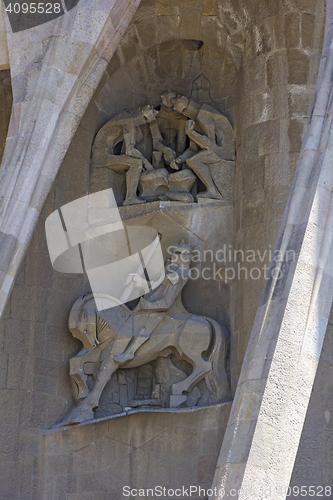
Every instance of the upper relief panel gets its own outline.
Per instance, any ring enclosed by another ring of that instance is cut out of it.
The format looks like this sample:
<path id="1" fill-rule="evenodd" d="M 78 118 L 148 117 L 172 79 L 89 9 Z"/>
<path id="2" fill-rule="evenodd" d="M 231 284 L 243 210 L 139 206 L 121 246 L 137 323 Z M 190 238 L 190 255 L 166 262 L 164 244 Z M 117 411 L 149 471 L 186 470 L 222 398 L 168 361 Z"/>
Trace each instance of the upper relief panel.
<path id="1" fill-rule="evenodd" d="M 113 190 L 124 227 L 143 226 L 158 231 L 163 256 L 167 265 L 171 249 L 178 244 L 192 250 L 194 258 L 189 259 L 186 284 L 174 272 L 170 276 L 166 267 L 166 279 L 154 297 L 145 296 L 145 309 L 136 309 L 138 305 L 129 304 L 127 313 L 133 320 L 134 327 L 126 338 L 120 333 L 123 343 L 116 357 L 116 365 L 102 378 L 98 364 L 102 359 L 108 359 L 106 350 L 101 358 L 94 345 L 86 358 L 81 352 L 71 360 L 71 376 L 75 382 L 73 395 L 78 406 L 66 417 L 64 424 L 80 422 L 122 411 L 126 408 L 170 408 L 202 406 L 229 400 L 229 284 L 224 272 L 225 262 L 215 262 L 214 255 L 231 244 L 233 235 L 233 204 L 236 149 L 235 133 L 227 101 L 238 80 L 241 50 L 214 16 L 207 16 L 204 39 L 192 24 L 195 14 L 187 26 L 175 18 L 173 27 L 165 25 L 171 20 L 162 14 L 160 34 L 156 31 L 156 22 L 151 19 L 152 10 L 144 1 L 134 23 L 127 32 L 105 75 L 95 102 L 98 108 L 97 125 L 90 160 L 90 194 L 109 188 Z M 223 333 L 218 365 L 224 367 L 223 380 L 217 387 L 224 388 L 221 394 L 215 395 L 210 379 L 215 367 L 210 360 L 210 349 L 215 352 L 214 339 L 219 337 L 208 321 Z M 85 320 L 69 327 L 75 332 L 82 329 L 83 343 L 90 324 L 94 338 L 103 343 L 98 327 L 103 321 L 96 321 L 96 311 L 92 308 L 92 315 L 80 310 Z M 185 326 L 189 327 L 189 353 L 183 341 L 181 354 L 173 341 L 174 333 Z M 136 341 L 136 322 L 156 317 L 157 325 L 148 325 L 145 339 L 141 336 L 142 324 Z M 161 310 L 161 299 L 166 289 L 178 298 Z M 155 338 L 166 340 L 161 349 L 149 348 Z"/>
<path id="2" fill-rule="evenodd" d="M 151 104 L 132 110 L 124 110 L 107 122 L 98 133 L 93 145 L 92 164 L 93 169 L 107 168 L 121 176 L 120 183 L 124 184 L 124 173 L 126 176 L 122 205 L 133 205 L 153 201 L 173 201 L 189 203 L 215 199 L 231 203 L 233 195 L 235 146 L 234 132 L 228 118 L 207 104 L 200 104 L 192 99 L 168 91 L 161 96 L 161 103 L 156 110 Z"/>
<path id="3" fill-rule="evenodd" d="M 191 2 L 191 16 L 184 5 L 176 7 L 143 1 L 131 26 L 127 31 L 108 68 L 95 101 L 98 108 L 97 132 L 92 151 L 90 190 L 94 192 L 106 187 L 113 187 L 119 205 L 159 200 L 193 203 L 201 202 L 205 199 L 222 199 L 230 203 L 233 199 L 235 144 L 235 135 L 232 112 L 232 95 L 239 79 L 243 47 L 243 36 L 230 30 L 222 21 L 217 8 L 208 7 L 206 2 Z M 155 116 L 148 116 L 149 110 L 144 106 L 151 106 L 155 111 Z M 125 121 L 132 130 L 124 135 Z M 138 150 L 144 159 L 136 157 Z"/>
<path id="4" fill-rule="evenodd" d="M 241 64 L 244 41 L 242 34 L 232 32 L 219 14 L 216 2 L 197 1 L 185 2 L 179 1 L 175 7 L 172 2 L 156 2 L 156 4 L 144 0 L 140 5 L 132 24 L 127 31 L 108 68 L 102 88 L 96 100 L 104 122 L 123 109 L 132 109 L 142 104 L 159 105 L 161 94 L 169 89 L 191 98 L 200 103 L 208 103 L 218 110 L 223 112 L 225 108 L 225 101 L 232 93 L 237 81 Z M 207 3 L 216 4 L 209 9 Z"/>

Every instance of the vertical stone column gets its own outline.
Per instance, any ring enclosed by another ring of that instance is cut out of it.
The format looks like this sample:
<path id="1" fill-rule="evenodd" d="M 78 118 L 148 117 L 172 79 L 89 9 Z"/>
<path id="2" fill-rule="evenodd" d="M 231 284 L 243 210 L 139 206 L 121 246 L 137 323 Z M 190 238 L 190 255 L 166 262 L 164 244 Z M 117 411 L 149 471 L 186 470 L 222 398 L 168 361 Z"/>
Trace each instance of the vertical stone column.
<path id="1" fill-rule="evenodd" d="M 327 3 L 326 35 L 313 107 L 276 247 L 280 255 L 279 262 L 272 262 L 268 279 L 265 285 L 245 357 L 229 421 L 216 470 L 213 487 L 219 489 L 223 487 L 227 496 L 240 499 L 251 498 L 285 498 L 291 475 L 320 355 L 333 298 L 333 172 L 332 167 L 333 157 L 332 108 L 333 80 L 332 5 L 332 0 Z M 211 498 L 223 498 L 218 494 Z"/>
<path id="2" fill-rule="evenodd" d="M 234 266 L 237 272 L 237 278 L 231 285 L 231 312 L 232 324 L 231 347 L 231 377 L 233 393 L 236 389 L 246 349 L 265 282 L 265 278 L 284 213 L 300 153 L 303 139 L 308 122 L 317 80 L 325 27 L 325 3 L 321 0 L 314 2 L 271 2 L 261 1 L 257 4 L 258 14 L 245 34 L 245 49 L 243 55 L 243 69 L 231 103 L 235 107 L 231 111 L 237 133 L 237 158 L 235 198 Z M 254 258 L 247 257 L 252 253 Z"/>
<path id="3" fill-rule="evenodd" d="M 4 5 L 2 1 L 0 4 L 0 70 L 7 69 L 9 68 L 9 59 L 7 43 L 6 27 L 5 20 L 5 16 Z"/>
<path id="4" fill-rule="evenodd" d="M 77 6 L 59 18 L 28 30 L 13 33 L 7 20 L 7 34 L 13 93 L 13 109 L 0 174 L 0 316 L 5 306 L 20 264 L 28 245 L 42 206 L 51 187 L 65 154 L 87 106 L 114 52 L 141 0 L 80 0 Z"/>

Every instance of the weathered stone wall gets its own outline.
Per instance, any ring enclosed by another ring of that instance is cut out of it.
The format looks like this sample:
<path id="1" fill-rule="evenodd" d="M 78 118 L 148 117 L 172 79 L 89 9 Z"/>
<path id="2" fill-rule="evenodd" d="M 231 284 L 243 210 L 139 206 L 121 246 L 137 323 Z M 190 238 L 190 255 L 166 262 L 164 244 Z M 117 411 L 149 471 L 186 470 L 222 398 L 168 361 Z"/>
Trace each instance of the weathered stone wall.
<path id="1" fill-rule="evenodd" d="M 309 118 L 317 75 L 323 37 L 325 2 L 305 2 L 294 4 L 287 2 L 285 11 L 275 3 L 265 4 L 259 12 L 260 22 L 247 32 L 242 78 L 235 93 L 235 102 L 231 103 L 237 135 L 237 159 L 238 165 L 235 192 L 236 203 L 235 226 L 235 248 L 245 251 L 253 249 L 262 252 L 273 250 L 298 159 L 305 128 Z M 297 456 L 290 486 L 330 485 L 332 481 L 331 465 L 332 457 L 332 355 L 331 320 L 330 320 Z M 231 355 L 232 384 L 235 389 L 262 291 L 263 280 L 244 279 L 246 271 L 242 271 L 241 278 L 233 284 L 231 295 L 232 340 Z M 258 261 L 253 263 L 242 263 L 243 268 L 263 267 Z M 269 259 L 265 258 L 263 263 L 268 264 Z"/>
<path id="2" fill-rule="evenodd" d="M 87 290 L 81 274 L 77 277 L 59 274 L 53 271 L 46 246 L 45 229 L 45 219 L 55 208 L 87 193 L 88 185 L 88 178 L 90 147 L 94 132 L 88 120 L 82 122 L 46 202 L 3 318 L 1 332 L 1 360 L 0 419 L 2 424 L 0 434 L 0 498 L 21 499 L 37 499 L 36 484 L 33 478 L 34 462 L 39 456 L 41 449 L 41 431 L 61 419 L 73 405 L 71 389 L 68 376 L 68 359 L 80 350 L 80 343 L 74 340 L 67 330 L 68 315 L 72 305 L 79 295 Z M 74 146 L 77 139 L 79 147 Z"/>
<path id="3" fill-rule="evenodd" d="M 169 89 L 195 97 L 194 81 L 202 73 L 210 83 L 204 90 L 209 99 L 230 117 L 235 127 L 237 140 L 237 171 L 235 195 L 236 221 L 234 245 L 236 249 L 264 251 L 273 248 L 289 191 L 311 105 L 318 68 L 324 24 L 324 0 L 310 0 L 299 2 L 239 2 L 143 0 L 135 18 L 114 57 L 77 132 L 46 203 L 2 322 L 0 389 L 0 477 L 0 496 L 10 500 L 65 499 L 64 490 L 73 500 L 85 498 L 80 490 L 80 481 L 75 474 L 84 478 L 84 465 L 79 461 L 74 475 L 50 473 L 51 479 L 43 478 L 41 470 L 53 458 L 40 462 L 41 453 L 53 455 L 51 443 L 69 438 L 69 432 L 42 437 L 42 430 L 62 419 L 73 404 L 68 376 L 68 360 L 80 347 L 67 330 L 68 313 L 76 298 L 90 288 L 83 277 L 64 276 L 53 271 L 47 253 L 44 228 L 45 218 L 54 210 L 93 189 L 98 190 L 108 182 L 108 174 L 103 172 L 92 186 L 89 169 L 90 149 L 95 132 L 117 111 L 148 103 L 157 104 L 161 92 Z M 192 305 L 193 312 L 206 313 L 224 322 L 231 318 L 231 365 L 232 381 L 235 388 L 247 343 L 263 286 L 263 280 L 244 279 L 244 271 L 241 279 L 232 283 L 230 308 L 230 287 L 220 287 L 217 282 L 209 288 L 202 304 Z M 331 386 L 324 380 L 330 380 L 330 339 L 324 350 L 297 462 L 304 471 L 308 457 L 329 449 L 322 437 L 319 452 L 315 447 L 319 442 L 311 437 L 314 416 L 320 407 L 320 428 L 331 432 L 330 408 Z M 90 427 L 103 434 L 105 425 L 111 429 L 115 420 L 72 430 L 79 442 L 90 438 Z M 199 467 L 207 476 L 203 483 L 208 484 L 216 466 L 211 455 Z M 183 39 L 203 40 L 203 52 L 188 50 Z M 190 460 L 181 464 L 185 476 L 193 465 Z M 208 293 L 213 293 L 219 303 L 210 306 Z M 128 421 L 118 420 L 116 425 L 125 432 Z M 140 427 L 143 416 L 128 417 Z M 224 420 L 218 432 L 219 444 L 223 433 Z M 258 267 L 258 263 L 244 263 L 241 267 Z M 315 471 L 318 483 L 322 462 Z M 169 441 L 169 434 L 165 431 L 163 444 Z M 89 466 L 92 473 L 100 465 Z M 189 295 L 186 299 L 190 309 L 191 301 Z M 150 418 L 158 425 L 156 415 Z M 42 443 L 50 447 L 43 450 Z"/>
<path id="4" fill-rule="evenodd" d="M 4 149 L 10 118 L 12 102 L 12 94 L 10 74 L 9 70 L 2 70 L 0 73 L 0 162 L 2 157 Z"/>
<path id="5" fill-rule="evenodd" d="M 229 414 L 231 403 L 224 405 L 218 405 L 207 409 L 185 410 L 180 412 L 168 411 L 134 414 L 118 417 L 86 425 L 45 434 L 42 439 L 42 455 L 35 469 L 38 486 L 38 498 L 45 500 L 112 500 L 119 500 L 127 497 L 122 495 L 124 486 L 135 488 L 153 488 L 157 486 L 169 488 L 188 488 L 196 485 L 206 489 L 210 487 L 214 469 Z M 139 498 L 154 498 L 151 494 Z M 200 495 L 191 495 L 194 500 L 198 499 Z"/>
<path id="6" fill-rule="evenodd" d="M 325 1 L 286 2 L 259 2 L 247 20 L 243 19 L 243 24 L 253 22 L 252 26 L 244 31 L 245 45 L 241 78 L 227 107 L 234 119 L 237 139 L 237 168 L 235 192 L 235 233 L 234 248 L 245 251 L 255 250 L 266 256 L 262 263 L 257 255 L 255 262 L 240 262 L 240 266 L 245 269 L 240 272 L 240 277 L 232 286 L 231 312 L 232 322 L 232 342 L 231 355 L 232 385 L 235 389 L 265 280 L 263 271 L 260 279 L 251 279 L 249 274 L 252 268 L 261 268 L 269 263 L 269 251 L 273 250 L 289 193 L 312 103 L 319 65 L 324 31 Z M 254 278 L 260 274 L 253 271 Z"/>
<path id="7" fill-rule="evenodd" d="M 235 194 L 235 232 L 234 249 L 243 251 L 246 257 L 248 250 L 259 251 L 254 262 L 239 262 L 242 269 L 231 287 L 232 349 L 231 369 L 233 390 L 236 385 L 263 286 L 265 273 L 263 266 L 268 264 L 273 251 L 300 151 L 303 136 L 310 112 L 319 65 L 324 31 L 325 2 L 288 2 L 282 5 L 277 2 L 266 2 L 238 4 L 226 2 L 185 2 L 179 3 L 143 1 L 131 25 L 111 62 L 100 86 L 101 90 L 96 101 L 100 111 L 98 124 L 102 124 L 111 116 L 122 109 L 150 102 L 157 105 L 162 90 L 170 89 L 195 97 L 196 78 L 201 74 L 207 78 L 207 100 L 227 115 L 235 127 L 237 142 L 237 162 Z M 202 52 L 186 50 L 182 41 L 188 38 L 203 40 Z M 251 268 L 260 268 L 261 277 L 253 270 L 254 280 L 250 276 Z M 233 264 L 236 269 L 240 256 L 239 252 Z"/>
<path id="8" fill-rule="evenodd" d="M 304 426 L 295 463 L 293 474 L 290 486 L 291 488 L 304 485 L 308 487 L 312 485 L 319 486 L 331 486 L 333 479 L 332 465 L 333 461 L 333 400 L 332 396 L 333 392 L 333 308 L 331 312 L 316 376 Z M 311 495 L 305 496 L 305 499 L 310 499 Z"/>
<path id="9" fill-rule="evenodd" d="M 240 63 L 239 43 L 243 40 L 237 35 L 230 35 L 232 43 L 228 42 L 228 28 L 223 25 L 216 5 L 205 2 L 181 2 L 177 5 L 143 1 L 140 6 L 131 25 L 121 42 L 100 84 L 95 101 L 98 111 L 97 130 L 108 120 L 123 109 L 132 109 L 144 104 L 160 105 L 160 95 L 168 89 L 190 97 L 201 102 L 205 101 L 220 111 L 225 112 L 228 94 L 232 93 L 238 78 Z M 208 315 L 230 328 L 230 285 L 218 280 L 197 280 L 188 284 L 183 294 L 185 306 L 191 313 Z M 119 177 L 106 170 L 99 169 L 91 173 L 90 192 L 97 191 L 111 184 L 116 190 Z M 230 214 L 229 223 L 225 225 L 225 234 L 217 239 L 212 231 L 210 238 L 210 248 L 216 251 L 224 244 L 232 244 L 229 234 L 234 223 Z M 211 229 L 218 226 L 211 209 Z M 206 265 L 213 265 L 209 262 L 194 264 L 199 270 Z M 199 51 L 194 41 L 203 41 L 203 46 Z M 180 223 L 188 227 L 184 218 Z M 163 225 L 163 214 L 159 223 Z M 196 242 L 196 249 L 202 249 Z M 187 38 L 194 42 L 189 44 Z M 207 235 L 210 230 L 207 224 Z"/>
<path id="10" fill-rule="evenodd" d="M 1 3 L 0 10 L 0 70 L 4 70 L 9 68 L 9 58 L 7 42 L 7 36 L 5 22 L 5 16 L 4 3 Z"/>
<path id="11" fill-rule="evenodd" d="M 200 70 L 200 57 L 198 52 L 192 52 L 183 47 L 181 41 L 172 41 L 174 34 L 152 40 L 157 45 L 167 37 L 166 46 L 151 49 L 146 59 L 156 66 L 148 81 L 143 81 L 140 60 L 144 55 L 137 40 L 129 41 L 134 28 L 130 29 L 116 58 L 111 63 L 108 73 L 116 75 L 113 80 L 106 74 L 78 129 L 42 211 L 28 251 L 3 318 L 2 341 L 2 377 L 0 418 L 3 424 L 1 435 L 0 475 L 4 479 L 0 484 L 0 497 L 36 500 L 43 494 L 44 480 L 38 476 L 39 461 L 42 450 L 41 431 L 62 420 L 74 404 L 68 375 L 70 358 L 79 351 L 81 344 L 70 336 L 67 325 L 69 312 L 75 300 L 89 289 L 89 283 L 82 277 L 61 275 L 53 270 L 47 252 L 44 227 L 47 216 L 62 205 L 82 196 L 93 189 L 102 189 L 108 186 L 108 175 L 101 175 L 92 186 L 89 166 L 92 141 L 96 132 L 105 121 L 119 110 L 149 103 L 158 104 L 161 92 L 171 88 L 187 95 L 191 93 L 192 83 Z M 184 300 L 193 312 L 208 314 L 224 323 L 228 321 L 227 309 L 229 301 L 227 289 L 215 283 L 196 304 L 189 296 Z M 143 23 L 142 36 L 155 32 L 149 24 L 154 15 L 154 25 L 157 21 L 156 12 L 151 4 L 143 3 L 143 11 L 138 13 L 137 24 Z M 213 475 L 218 448 L 213 460 L 211 455 L 201 467 L 209 482 Z M 55 494 L 60 499 L 65 498 L 59 482 L 64 481 L 69 494 L 72 490 L 70 485 L 64 479 L 54 479 Z M 192 462 L 188 462 L 188 469 L 183 462 L 182 473 L 189 476 L 191 472 Z M 208 69 L 219 56 L 213 52 L 207 60 Z M 140 93 L 140 86 L 145 85 L 148 90 L 155 81 L 153 92 Z M 167 33 L 167 20 L 162 16 L 161 32 Z M 221 441 L 226 419 L 220 425 L 219 444 Z M 120 56 L 122 61 L 120 69 L 116 62 Z M 131 51 L 138 52 L 135 58 L 130 57 Z M 84 434 L 84 428 L 80 427 L 76 432 Z M 183 424 L 184 437 L 188 428 Z M 171 20 L 178 22 L 175 13 Z M 128 54 L 128 65 L 123 54 Z M 178 27 L 178 37 L 183 28 Z M 172 69 L 175 62 L 178 70 Z M 166 436 L 167 443 L 171 437 Z"/>

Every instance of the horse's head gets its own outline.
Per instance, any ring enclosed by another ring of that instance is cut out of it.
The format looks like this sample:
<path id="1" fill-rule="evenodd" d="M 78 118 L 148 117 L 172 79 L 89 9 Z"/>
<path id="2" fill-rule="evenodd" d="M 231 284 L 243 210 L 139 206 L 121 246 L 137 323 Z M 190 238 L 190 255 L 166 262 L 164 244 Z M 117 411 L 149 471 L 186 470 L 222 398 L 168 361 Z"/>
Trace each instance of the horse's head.
<path id="1" fill-rule="evenodd" d="M 74 303 L 69 316 L 69 329 L 73 336 L 81 341 L 85 349 L 92 349 L 116 336 L 120 328 L 131 314 L 130 310 L 116 299 L 106 294 L 96 293 L 86 295 L 81 297 Z M 103 306 L 102 310 L 98 310 L 97 305 Z"/>
<path id="2" fill-rule="evenodd" d="M 69 329 L 74 337 L 80 340 L 83 344 L 84 348 L 89 349 L 95 348 L 99 343 L 97 339 L 96 320 L 96 308 L 93 295 L 89 294 L 88 296 L 82 296 L 74 303 L 69 316 Z"/>

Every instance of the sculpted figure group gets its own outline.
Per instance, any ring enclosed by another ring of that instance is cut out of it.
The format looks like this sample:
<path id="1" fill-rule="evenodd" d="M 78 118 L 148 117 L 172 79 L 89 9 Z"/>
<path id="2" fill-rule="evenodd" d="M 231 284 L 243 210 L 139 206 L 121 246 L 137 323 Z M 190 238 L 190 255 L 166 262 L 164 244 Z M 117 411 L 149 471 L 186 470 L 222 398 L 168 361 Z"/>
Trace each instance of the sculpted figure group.
<path id="1" fill-rule="evenodd" d="M 229 399 L 229 382 L 227 372 L 228 339 L 224 327 L 209 317 L 192 314 L 183 307 L 181 294 L 189 279 L 192 250 L 190 244 L 180 241 L 176 246 L 171 262 L 167 261 L 163 273 L 153 277 L 149 276 L 151 288 L 148 293 L 139 274 L 130 271 L 125 285 L 139 291 L 136 304 L 102 293 L 89 294 L 79 298 L 72 307 L 69 319 L 69 331 L 84 344 L 81 351 L 70 360 L 70 372 L 76 406 L 65 418 L 61 425 L 70 425 L 92 420 L 97 412 L 102 412 L 106 393 L 114 414 L 140 405 L 178 408 L 182 406 L 192 407 L 223 402 Z M 125 109 L 106 123 L 97 134 L 93 145 L 92 164 L 94 168 L 107 168 L 126 177 L 126 195 L 117 194 L 124 205 L 134 205 L 157 200 L 190 203 L 213 200 L 232 201 L 235 145 L 232 126 L 226 117 L 207 104 L 200 104 L 184 96 L 168 91 L 162 95 L 159 109 L 147 105 L 131 111 Z M 148 369 L 153 370 L 147 385 L 154 384 L 144 394 L 132 391 L 139 385 L 139 374 Z M 125 180 L 112 174 L 111 179 L 120 185 Z M 96 307 L 98 302 L 103 302 L 103 308 Z"/>
<path id="2" fill-rule="evenodd" d="M 182 241 L 175 245 L 175 251 L 170 262 L 166 261 L 166 270 L 164 279 L 157 288 L 143 295 L 133 310 L 107 294 L 89 294 L 79 298 L 72 307 L 69 319 L 69 328 L 73 336 L 79 339 L 83 345 L 82 351 L 70 360 L 70 374 L 73 382 L 74 394 L 77 405 L 64 420 L 61 425 L 77 424 L 94 418 L 94 409 L 98 407 L 103 389 L 118 369 L 139 367 L 156 359 L 160 356 L 165 357 L 169 354 L 168 349 L 173 348 L 178 359 L 186 360 L 192 367 L 192 371 L 186 378 L 171 384 L 169 406 L 174 408 L 185 403 L 191 391 L 201 380 L 205 380 L 209 395 L 209 404 L 229 400 L 229 383 L 226 367 L 227 347 L 228 341 L 226 331 L 219 323 L 208 317 L 191 314 L 184 308 L 181 297 L 182 291 L 189 279 L 192 250 L 190 246 Z M 97 295 L 109 302 L 110 307 L 102 311 L 97 311 L 95 301 Z M 133 282 L 135 287 L 142 288 L 142 278 L 135 273 L 128 276 L 128 283 Z M 89 374 L 94 376 L 94 386 L 89 388 L 88 383 Z M 197 400 L 201 391 L 197 388 Z"/>
<path id="3" fill-rule="evenodd" d="M 108 123 L 108 134 L 106 140 L 106 164 L 100 166 L 106 167 L 117 173 L 126 173 L 126 196 L 123 204 L 128 205 L 157 200 L 171 200 L 185 202 L 199 201 L 201 199 L 224 199 L 228 196 L 217 180 L 223 178 L 223 172 L 233 166 L 235 151 L 233 128 L 227 118 L 207 104 L 199 104 L 184 96 L 168 91 L 161 96 L 161 104 L 159 112 L 148 104 L 133 111 L 124 111 L 112 118 Z M 143 125 L 149 125 L 149 134 L 144 132 Z M 198 184 L 198 178 L 202 184 Z"/>

